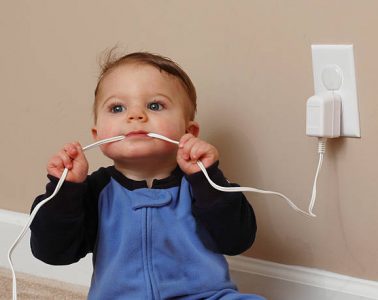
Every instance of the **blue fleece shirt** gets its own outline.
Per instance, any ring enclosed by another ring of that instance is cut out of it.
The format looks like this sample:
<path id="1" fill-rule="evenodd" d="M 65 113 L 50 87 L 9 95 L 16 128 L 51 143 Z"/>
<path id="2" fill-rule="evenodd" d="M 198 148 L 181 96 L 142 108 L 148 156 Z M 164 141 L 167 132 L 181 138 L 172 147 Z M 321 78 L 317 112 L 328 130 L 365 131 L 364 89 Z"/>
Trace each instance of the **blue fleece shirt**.
<path id="1" fill-rule="evenodd" d="M 93 252 L 93 263 L 94 269 L 88 299 L 214 299 L 222 299 L 219 293 L 237 295 L 235 285 L 230 281 L 227 263 L 222 254 L 237 254 L 247 249 L 253 242 L 256 230 L 255 216 L 252 209 L 242 193 L 224 193 L 213 190 L 199 173 L 185 177 L 178 168 L 168 178 L 154 181 L 152 188 L 147 188 L 146 183 L 131 180 L 125 177 L 113 167 L 101 169 L 89 176 L 85 183 L 79 184 L 66 182 L 58 196 L 43 207 L 32 224 L 31 246 L 33 254 L 38 258 L 50 264 L 67 264 L 77 261 L 89 252 Z M 218 184 L 230 186 L 216 164 L 208 169 L 209 174 Z M 33 207 L 52 192 L 58 179 L 49 176 L 50 180 L 45 194 L 37 197 Z M 253 295 L 240 295 L 229 299 L 262 299 Z"/>

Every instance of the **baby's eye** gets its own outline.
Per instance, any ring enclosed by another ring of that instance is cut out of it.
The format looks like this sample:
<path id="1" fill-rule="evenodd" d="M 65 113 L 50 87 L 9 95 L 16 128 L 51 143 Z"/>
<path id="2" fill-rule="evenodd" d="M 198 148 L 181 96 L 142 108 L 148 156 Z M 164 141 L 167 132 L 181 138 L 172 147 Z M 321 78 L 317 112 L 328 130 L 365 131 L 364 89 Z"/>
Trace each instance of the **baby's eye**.
<path id="1" fill-rule="evenodd" d="M 124 111 L 125 111 L 126 108 L 122 105 L 116 104 L 117 105 L 113 105 L 110 109 L 112 113 L 120 113 Z"/>
<path id="2" fill-rule="evenodd" d="M 148 104 L 147 107 L 149 109 L 155 111 L 159 111 L 163 109 L 164 107 L 163 105 L 157 102 L 152 102 Z"/>

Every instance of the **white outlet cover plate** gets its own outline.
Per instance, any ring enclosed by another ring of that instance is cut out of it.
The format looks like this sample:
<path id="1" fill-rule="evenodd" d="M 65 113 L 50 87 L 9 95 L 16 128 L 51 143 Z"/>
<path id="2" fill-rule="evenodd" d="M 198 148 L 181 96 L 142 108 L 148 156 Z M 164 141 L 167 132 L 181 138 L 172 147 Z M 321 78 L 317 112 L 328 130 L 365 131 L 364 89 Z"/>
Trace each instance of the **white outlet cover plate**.
<path id="1" fill-rule="evenodd" d="M 342 75 L 342 83 L 340 89 L 334 91 L 341 96 L 342 100 L 341 131 L 341 136 L 350 137 L 360 137 L 360 130 L 358 104 L 356 86 L 355 71 L 354 60 L 353 45 L 312 45 L 312 58 L 315 94 L 319 94 L 328 90 L 324 85 L 322 79 L 322 73 L 325 68 L 331 65 L 336 65 L 341 69 Z"/>

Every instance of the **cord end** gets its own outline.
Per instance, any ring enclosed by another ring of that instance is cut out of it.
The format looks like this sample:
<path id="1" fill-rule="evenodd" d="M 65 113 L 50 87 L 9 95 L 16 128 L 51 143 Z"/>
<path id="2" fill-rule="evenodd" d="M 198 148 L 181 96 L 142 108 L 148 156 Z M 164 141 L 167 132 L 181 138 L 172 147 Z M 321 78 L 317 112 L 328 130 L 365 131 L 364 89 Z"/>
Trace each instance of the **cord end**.
<path id="1" fill-rule="evenodd" d="M 320 154 L 324 154 L 326 150 L 326 144 L 327 138 L 321 137 L 319 137 L 318 140 L 318 153 Z"/>

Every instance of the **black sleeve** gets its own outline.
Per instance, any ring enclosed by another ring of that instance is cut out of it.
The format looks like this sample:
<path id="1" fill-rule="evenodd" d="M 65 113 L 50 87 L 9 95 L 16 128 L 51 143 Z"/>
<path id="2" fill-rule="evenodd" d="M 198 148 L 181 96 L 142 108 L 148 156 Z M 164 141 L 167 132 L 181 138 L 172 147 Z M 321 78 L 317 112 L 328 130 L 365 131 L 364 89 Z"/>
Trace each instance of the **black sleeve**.
<path id="1" fill-rule="evenodd" d="M 192 187 L 193 201 L 192 211 L 195 218 L 203 224 L 215 242 L 220 253 L 228 255 L 237 255 L 247 250 L 254 242 L 257 228 L 256 225 L 255 215 L 252 207 L 242 192 L 224 192 L 214 189 L 208 182 L 202 172 L 199 172 L 186 177 Z M 210 178 L 218 185 L 228 187 L 237 185 L 228 182 L 221 171 L 218 167 L 218 161 L 207 169 Z"/>
<path id="2" fill-rule="evenodd" d="M 64 182 L 60 190 L 57 195 L 40 208 L 35 217 L 30 227 L 31 231 L 31 236 L 30 243 L 32 252 L 35 257 L 49 264 L 58 265 L 64 265 L 76 262 L 93 250 L 97 233 L 98 213 L 97 211 L 98 193 L 90 190 L 89 175 L 87 180 L 83 183 Z M 32 211 L 37 204 L 52 194 L 57 184 L 58 179 L 52 176 L 47 177 L 51 180 L 46 186 L 46 190 L 45 194 L 38 196 L 33 203 Z"/>

